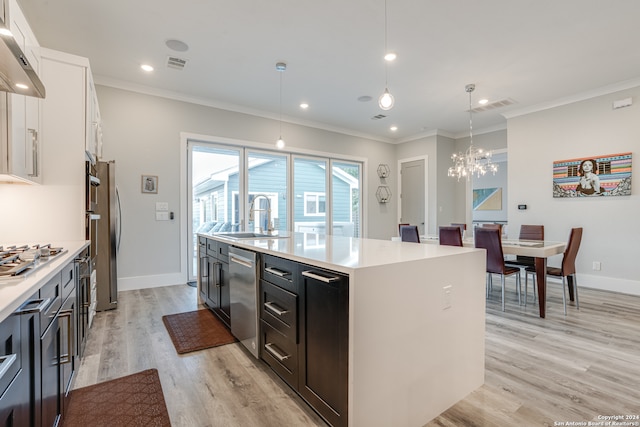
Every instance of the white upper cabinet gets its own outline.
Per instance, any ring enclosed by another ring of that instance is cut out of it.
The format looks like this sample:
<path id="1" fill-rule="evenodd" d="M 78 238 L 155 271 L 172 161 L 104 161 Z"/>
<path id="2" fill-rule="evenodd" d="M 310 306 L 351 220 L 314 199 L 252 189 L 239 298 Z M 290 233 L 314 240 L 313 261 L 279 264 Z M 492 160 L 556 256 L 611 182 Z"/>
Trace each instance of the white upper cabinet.
<path id="1" fill-rule="evenodd" d="M 93 162 L 102 158 L 102 125 L 96 91 L 92 76 L 90 70 L 88 70 L 87 87 L 87 128 L 86 145 L 85 149 L 87 155 L 87 159 Z"/>
<path id="2" fill-rule="evenodd" d="M 7 153 L 7 160 L 0 165 L 0 172 L 3 176 L 0 181 L 19 181 L 35 183 L 42 183 L 41 163 L 40 112 L 40 98 L 10 93 L 6 95 L 6 105 L 2 108 L 4 116 L 2 122 L 6 124 L 6 133 L 3 137 L 4 148 Z M 32 31 L 16 0 L 9 0 L 5 14 L 6 24 L 34 70 L 39 74 L 40 70 L 40 48 Z"/>

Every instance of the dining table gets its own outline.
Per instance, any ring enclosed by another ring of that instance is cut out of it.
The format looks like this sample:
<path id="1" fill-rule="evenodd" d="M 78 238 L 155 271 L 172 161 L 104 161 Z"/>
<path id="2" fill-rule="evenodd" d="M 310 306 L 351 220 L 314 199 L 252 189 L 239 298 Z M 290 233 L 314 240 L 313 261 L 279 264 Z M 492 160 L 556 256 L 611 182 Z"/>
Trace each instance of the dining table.
<path id="1" fill-rule="evenodd" d="M 562 254 L 566 246 L 566 242 L 511 239 L 501 239 L 504 255 L 516 255 L 533 257 L 535 262 L 536 282 L 538 290 L 539 314 L 540 318 L 545 318 L 546 314 L 546 297 L 547 259 L 551 256 Z M 420 236 L 421 243 L 432 243 L 437 244 L 438 240 L 437 236 Z M 475 243 L 472 237 L 465 237 L 463 240 L 463 246 L 468 247 L 475 247 Z M 570 281 L 568 285 L 570 293 L 570 299 L 573 300 L 573 287 Z"/>

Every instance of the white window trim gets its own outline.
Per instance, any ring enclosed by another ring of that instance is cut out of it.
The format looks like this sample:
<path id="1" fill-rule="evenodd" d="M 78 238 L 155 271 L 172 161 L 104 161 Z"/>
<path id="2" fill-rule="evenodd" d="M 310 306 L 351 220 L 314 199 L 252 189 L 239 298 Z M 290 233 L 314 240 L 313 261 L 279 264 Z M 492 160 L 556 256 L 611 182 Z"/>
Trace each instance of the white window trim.
<path id="1" fill-rule="evenodd" d="M 307 217 L 326 217 L 326 193 L 322 192 L 303 192 L 303 196 L 304 216 Z M 315 196 L 316 213 L 309 213 L 307 209 L 307 196 Z M 325 212 L 318 212 L 319 208 L 319 200 L 320 196 L 325 197 Z"/>

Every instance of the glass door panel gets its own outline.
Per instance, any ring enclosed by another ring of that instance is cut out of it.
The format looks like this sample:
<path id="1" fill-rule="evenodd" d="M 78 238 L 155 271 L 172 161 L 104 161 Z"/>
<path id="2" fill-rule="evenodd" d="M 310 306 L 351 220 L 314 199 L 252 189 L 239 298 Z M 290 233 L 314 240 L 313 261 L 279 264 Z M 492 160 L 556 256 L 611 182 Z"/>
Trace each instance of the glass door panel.
<path id="1" fill-rule="evenodd" d="M 326 174 L 328 161 L 323 159 L 313 159 L 296 157 L 294 160 L 294 219 L 293 230 L 301 232 L 310 232 L 326 234 L 327 212 L 327 181 Z"/>
<path id="2" fill-rule="evenodd" d="M 240 167 L 241 151 L 203 143 L 189 142 L 188 146 L 189 158 L 189 182 L 191 219 L 188 232 L 194 242 L 189 247 L 189 258 L 190 262 L 189 275 L 189 281 L 196 280 L 198 259 L 197 254 L 197 232 L 213 232 L 238 231 L 240 227 L 239 213 L 234 212 L 233 196 L 238 194 L 240 186 Z"/>
<path id="3" fill-rule="evenodd" d="M 360 237 L 361 218 L 360 199 L 361 164 L 359 163 L 332 161 L 331 187 L 332 189 L 332 235 L 341 235 L 351 237 Z"/>
<path id="4" fill-rule="evenodd" d="M 271 228 L 275 230 L 287 231 L 288 195 L 288 155 L 265 153 L 249 151 L 247 157 L 248 205 L 250 209 L 247 231 L 264 232 Z"/>

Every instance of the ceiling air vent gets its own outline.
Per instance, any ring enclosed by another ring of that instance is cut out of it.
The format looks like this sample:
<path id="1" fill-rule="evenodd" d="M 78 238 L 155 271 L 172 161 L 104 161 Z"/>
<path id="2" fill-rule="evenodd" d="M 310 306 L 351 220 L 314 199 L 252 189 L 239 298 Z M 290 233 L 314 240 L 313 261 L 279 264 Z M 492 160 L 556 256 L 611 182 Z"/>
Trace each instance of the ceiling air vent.
<path id="1" fill-rule="evenodd" d="M 370 119 L 375 120 L 379 120 L 387 117 L 388 116 L 381 114 L 379 114 L 374 116 Z"/>
<path id="2" fill-rule="evenodd" d="M 509 98 L 497 101 L 491 103 L 476 107 L 471 110 L 473 112 L 482 112 L 496 109 L 512 105 L 516 103 L 515 101 Z"/>
<path id="3" fill-rule="evenodd" d="M 167 67 L 170 68 L 181 70 L 185 67 L 187 60 L 175 57 L 168 56 L 167 61 Z"/>

